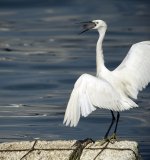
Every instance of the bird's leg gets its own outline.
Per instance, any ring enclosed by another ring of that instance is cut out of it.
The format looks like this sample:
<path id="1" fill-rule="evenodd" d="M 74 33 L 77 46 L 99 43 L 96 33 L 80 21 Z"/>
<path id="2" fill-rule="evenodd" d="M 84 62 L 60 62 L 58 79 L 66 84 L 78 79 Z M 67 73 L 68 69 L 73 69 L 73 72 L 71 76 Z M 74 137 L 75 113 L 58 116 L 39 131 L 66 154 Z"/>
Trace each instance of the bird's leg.
<path id="1" fill-rule="evenodd" d="M 109 142 L 111 137 L 108 137 L 108 135 L 116 119 L 112 110 L 111 111 L 112 118 L 111 123 L 105 135 L 103 140 L 101 141 L 101 145 L 106 144 L 104 143 Z"/>
<path id="2" fill-rule="evenodd" d="M 117 118 L 114 132 L 113 132 L 112 136 L 109 137 L 109 141 L 112 143 L 114 143 L 117 139 L 116 135 L 118 123 L 119 122 L 120 114 L 121 113 L 117 112 Z"/>
<path id="3" fill-rule="evenodd" d="M 112 116 L 112 120 L 110 125 L 104 137 L 104 139 L 107 139 L 109 133 L 113 125 L 115 120 L 116 120 L 114 114 L 112 110 L 111 112 Z"/>
<path id="4" fill-rule="evenodd" d="M 119 122 L 120 114 L 121 113 L 117 112 L 117 119 L 114 132 L 112 136 L 113 139 L 116 139 L 116 135 L 118 123 Z"/>

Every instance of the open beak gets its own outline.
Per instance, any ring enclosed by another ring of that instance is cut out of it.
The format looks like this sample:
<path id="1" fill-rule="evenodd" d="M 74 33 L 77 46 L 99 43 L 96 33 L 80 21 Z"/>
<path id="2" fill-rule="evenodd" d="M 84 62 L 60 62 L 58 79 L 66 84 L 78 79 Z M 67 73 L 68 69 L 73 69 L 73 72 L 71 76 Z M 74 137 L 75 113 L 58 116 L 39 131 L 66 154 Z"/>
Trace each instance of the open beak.
<path id="1" fill-rule="evenodd" d="M 83 26 L 83 31 L 79 33 L 81 34 L 95 27 L 96 25 L 94 22 L 90 21 L 86 22 L 81 22 L 81 24 L 83 24 L 82 28 Z"/>

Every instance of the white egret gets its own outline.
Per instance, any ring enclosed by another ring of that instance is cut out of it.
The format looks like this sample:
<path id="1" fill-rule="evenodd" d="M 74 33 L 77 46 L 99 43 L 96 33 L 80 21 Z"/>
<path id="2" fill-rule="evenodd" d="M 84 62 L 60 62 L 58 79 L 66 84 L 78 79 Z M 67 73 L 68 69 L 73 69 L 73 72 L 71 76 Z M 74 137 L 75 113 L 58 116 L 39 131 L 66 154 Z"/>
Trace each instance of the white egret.
<path id="1" fill-rule="evenodd" d="M 102 44 L 105 34 L 107 27 L 106 23 L 101 20 L 92 20 L 94 21 L 84 23 L 83 28 L 85 29 L 82 33 L 90 29 L 96 29 L 99 33 L 99 38 L 97 42 L 96 49 L 96 66 L 97 72 L 96 77 L 88 74 L 84 74 L 79 77 L 75 84 L 68 103 L 64 118 L 64 123 L 68 126 L 75 127 L 78 123 L 81 115 L 85 117 L 89 115 L 90 113 L 98 108 L 101 108 L 110 110 L 112 115 L 112 121 L 106 133 L 104 138 L 106 139 L 112 126 L 114 122 L 115 118 L 113 111 L 117 111 L 117 119 L 114 132 L 113 133 L 115 139 L 116 135 L 117 127 L 120 115 L 119 112 L 121 111 L 128 110 L 134 107 L 139 107 L 132 99 L 137 99 L 137 95 L 142 89 L 146 87 L 150 81 L 150 41 L 145 41 L 134 44 L 130 49 L 127 55 L 120 65 L 116 69 L 112 71 L 108 70 L 105 66 L 103 57 L 103 53 Z"/>

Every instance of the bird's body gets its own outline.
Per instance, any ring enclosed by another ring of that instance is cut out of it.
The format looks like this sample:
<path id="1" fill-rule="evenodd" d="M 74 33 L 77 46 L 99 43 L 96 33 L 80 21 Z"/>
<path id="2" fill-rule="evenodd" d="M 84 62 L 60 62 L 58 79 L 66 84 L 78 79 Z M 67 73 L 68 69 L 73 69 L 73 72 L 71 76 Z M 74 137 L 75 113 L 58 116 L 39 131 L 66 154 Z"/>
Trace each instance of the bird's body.
<path id="1" fill-rule="evenodd" d="M 75 84 L 69 100 L 64 119 L 64 122 L 66 125 L 75 126 L 77 125 L 81 115 L 85 117 L 89 115 L 93 111 L 97 108 L 101 108 L 119 112 L 120 111 L 127 110 L 134 107 L 139 107 L 132 99 L 137 99 L 138 92 L 142 90 L 142 89 L 146 87 L 150 81 L 150 41 L 146 41 L 137 43 L 132 46 L 124 60 L 122 62 L 115 70 L 111 71 L 106 68 L 104 62 L 102 44 L 105 34 L 107 27 L 106 23 L 101 20 L 96 20 L 91 22 L 96 24 L 92 29 L 97 29 L 99 33 L 99 38 L 96 47 L 96 60 L 97 72 L 96 77 L 88 74 L 84 74 L 79 77 Z"/>

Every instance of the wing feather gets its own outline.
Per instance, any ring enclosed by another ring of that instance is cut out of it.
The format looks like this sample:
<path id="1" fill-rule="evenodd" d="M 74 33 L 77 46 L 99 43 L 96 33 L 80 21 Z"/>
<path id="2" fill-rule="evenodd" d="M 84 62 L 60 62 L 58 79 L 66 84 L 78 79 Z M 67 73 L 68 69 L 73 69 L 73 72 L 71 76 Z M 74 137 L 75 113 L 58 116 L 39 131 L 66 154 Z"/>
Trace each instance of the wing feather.
<path id="1" fill-rule="evenodd" d="M 112 73 L 119 78 L 124 85 L 126 94 L 131 97 L 137 99 L 138 92 L 142 90 L 142 89 L 146 87 L 150 81 L 150 41 L 143 41 L 145 42 L 140 42 L 133 45 L 132 46 L 124 60 L 122 62 Z"/>
<path id="2" fill-rule="evenodd" d="M 131 100 L 127 99 L 123 99 L 115 90 L 111 85 L 111 84 L 104 80 L 105 79 L 100 79 L 96 77 L 86 74 L 82 74 L 78 79 L 75 84 L 74 88 L 71 94 L 67 107 L 64 119 L 64 122 L 66 125 L 75 126 L 77 125 L 81 115 L 85 117 L 89 115 L 90 113 L 96 109 L 96 107 L 112 110 L 116 111 L 120 111 L 128 109 L 133 107 L 137 107 L 137 105 Z"/>

